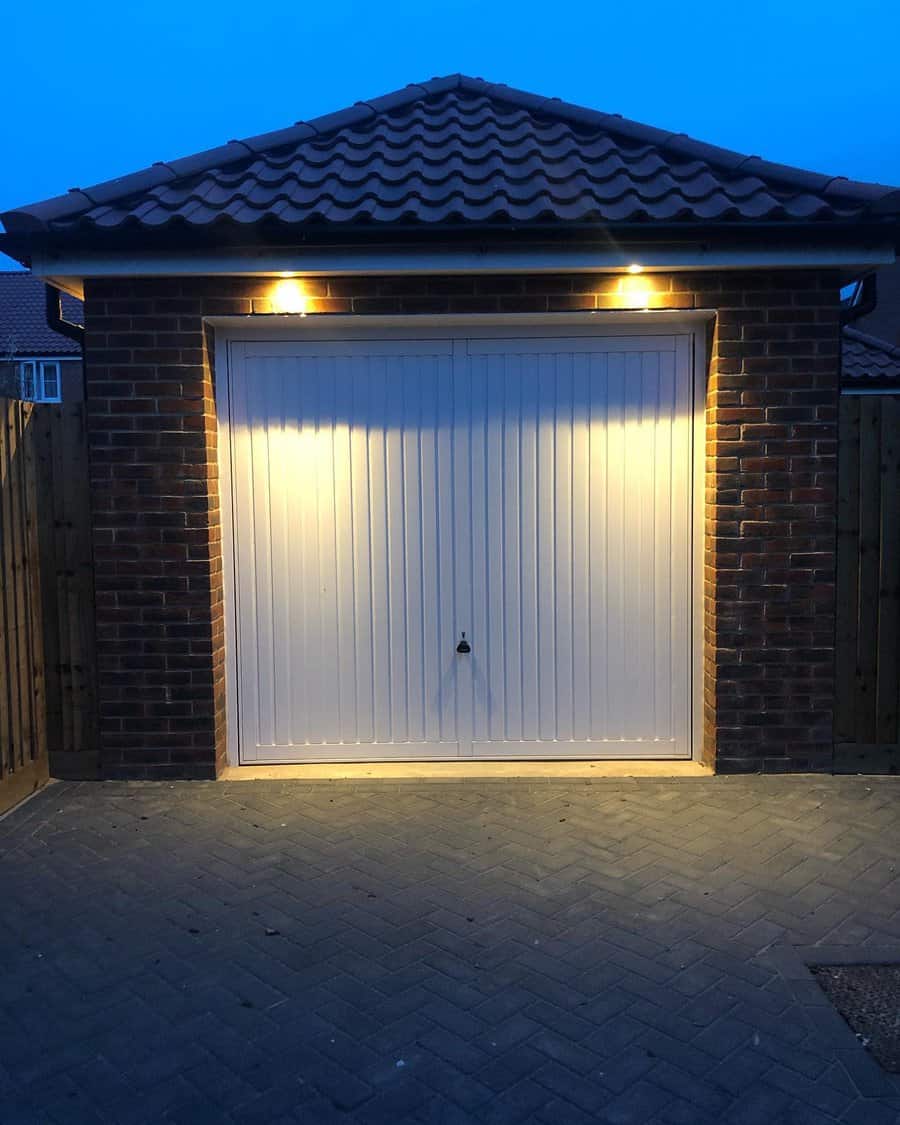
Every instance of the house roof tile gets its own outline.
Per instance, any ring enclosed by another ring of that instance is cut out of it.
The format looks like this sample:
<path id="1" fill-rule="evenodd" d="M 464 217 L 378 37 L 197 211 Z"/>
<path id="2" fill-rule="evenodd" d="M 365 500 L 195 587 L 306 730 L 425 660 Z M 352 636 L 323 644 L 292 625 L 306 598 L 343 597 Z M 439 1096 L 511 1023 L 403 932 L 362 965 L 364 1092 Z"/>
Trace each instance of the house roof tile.
<path id="1" fill-rule="evenodd" d="M 888 342 L 848 326 L 843 329 L 842 360 L 842 378 L 845 385 L 860 387 L 872 387 L 900 385 L 900 347 L 892 345 Z"/>
<path id="2" fill-rule="evenodd" d="M 11 356 L 35 356 L 80 355 L 80 348 L 72 340 L 50 329 L 46 323 L 45 285 L 41 279 L 22 271 L 0 272 L 0 361 Z M 83 324 L 83 302 L 63 293 L 62 308 L 64 318 L 74 323 Z"/>
<path id="3" fill-rule="evenodd" d="M 770 163 L 597 111 L 456 74 L 416 85 L 283 130 L 232 143 L 4 214 L 1 218 L 10 233 L 157 230 L 166 227 L 208 229 L 220 223 L 246 227 L 262 223 L 302 227 L 496 225 L 747 223 L 859 222 L 900 216 L 900 189 L 848 181 Z"/>

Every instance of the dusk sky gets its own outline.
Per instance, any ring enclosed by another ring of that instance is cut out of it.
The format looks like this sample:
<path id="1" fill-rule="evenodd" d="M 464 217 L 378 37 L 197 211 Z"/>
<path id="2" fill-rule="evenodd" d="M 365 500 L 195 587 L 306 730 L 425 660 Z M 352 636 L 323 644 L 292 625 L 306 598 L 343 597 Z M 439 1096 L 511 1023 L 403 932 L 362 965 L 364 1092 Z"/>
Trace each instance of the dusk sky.
<path id="1" fill-rule="evenodd" d="M 429 77 L 458 71 L 615 113 L 746 153 L 833 174 L 900 185 L 900 83 L 892 56 L 900 36 L 900 6 L 892 0 L 739 2 L 550 3 L 461 0 L 444 3 L 269 3 L 145 0 L 122 3 L 10 4 L 3 15 L 3 42 L 9 82 L 0 127 L 0 211 L 226 142 L 290 124 Z"/>

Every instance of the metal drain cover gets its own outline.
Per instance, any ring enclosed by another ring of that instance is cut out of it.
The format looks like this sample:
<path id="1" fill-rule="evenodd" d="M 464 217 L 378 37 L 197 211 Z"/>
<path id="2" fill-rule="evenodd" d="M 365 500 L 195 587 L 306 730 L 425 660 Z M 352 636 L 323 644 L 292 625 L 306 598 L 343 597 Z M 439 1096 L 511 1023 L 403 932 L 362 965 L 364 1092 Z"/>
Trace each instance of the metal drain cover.
<path id="1" fill-rule="evenodd" d="M 900 1074 L 900 964 L 858 964 L 854 965 L 815 965 L 809 967 L 820 986 L 860 1040 L 885 1070 Z"/>

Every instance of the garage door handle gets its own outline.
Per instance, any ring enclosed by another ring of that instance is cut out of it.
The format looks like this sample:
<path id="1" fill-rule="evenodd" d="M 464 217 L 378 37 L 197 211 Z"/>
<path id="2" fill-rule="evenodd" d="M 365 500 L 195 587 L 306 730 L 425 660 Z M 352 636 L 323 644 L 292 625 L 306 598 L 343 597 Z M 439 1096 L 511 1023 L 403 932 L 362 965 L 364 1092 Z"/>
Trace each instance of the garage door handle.
<path id="1" fill-rule="evenodd" d="M 466 638 L 464 630 L 461 634 L 461 638 L 456 648 L 456 652 L 459 654 L 467 654 L 471 652 L 471 647 Z"/>

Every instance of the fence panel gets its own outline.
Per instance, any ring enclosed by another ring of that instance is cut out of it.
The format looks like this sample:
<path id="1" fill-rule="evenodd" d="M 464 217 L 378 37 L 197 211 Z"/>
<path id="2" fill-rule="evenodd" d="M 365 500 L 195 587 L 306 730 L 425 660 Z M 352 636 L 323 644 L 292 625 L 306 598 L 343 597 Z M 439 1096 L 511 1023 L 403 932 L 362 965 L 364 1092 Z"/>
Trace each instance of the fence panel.
<path id="1" fill-rule="evenodd" d="M 35 407 L 35 444 L 40 496 L 39 523 L 47 694 L 47 736 L 52 774 L 58 778 L 90 778 L 98 774 L 93 561 L 92 557 L 86 420 L 80 364 L 63 371 L 63 402 Z"/>
<path id="2" fill-rule="evenodd" d="M 900 772 L 900 397 L 889 395 L 844 396 L 841 401 L 839 472 L 837 589 L 837 694 L 835 714 L 835 769 L 839 772 Z"/>
<path id="3" fill-rule="evenodd" d="M 38 492 L 34 446 L 33 405 L 13 399 L 0 399 L 0 602 L 0 813 L 43 784 L 49 776 L 48 758 L 38 522 Z"/>

